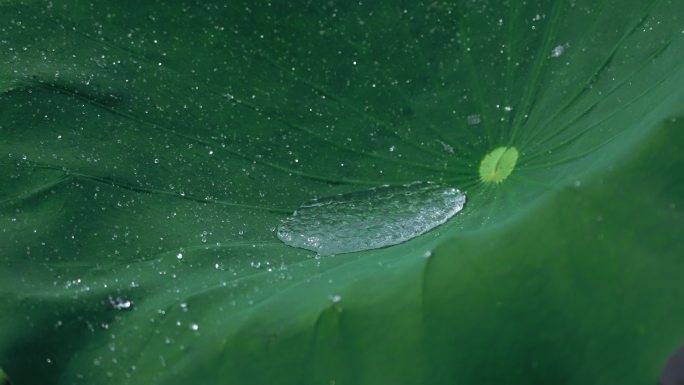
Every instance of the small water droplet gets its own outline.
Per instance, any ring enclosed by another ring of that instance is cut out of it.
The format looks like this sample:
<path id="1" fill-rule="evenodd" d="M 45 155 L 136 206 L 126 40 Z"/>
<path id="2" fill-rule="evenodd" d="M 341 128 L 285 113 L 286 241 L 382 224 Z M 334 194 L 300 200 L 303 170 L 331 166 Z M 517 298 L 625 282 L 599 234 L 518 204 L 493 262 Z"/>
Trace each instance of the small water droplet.
<path id="1" fill-rule="evenodd" d="M 439 142 L 442 146 L 443 150 L 449 153 L 454 154 L 454 149 L 452 146 L 445 142 L 440 140 Z"/>
<path id="2" fill-rule="evenodd" d="M 132 306 L 132 301 L 127 299 L 118 298 L 111 298 L 110 296 L 109 301 L 112 307 L 118 310 L 123 310 L 130 309 Z"/>
<path id="3" fill-rule="evenodd" d="M 288 245 L 315 251 L 320 255 L 327 255 L 360 251 L 394 245 L 414 238 L 442 224 L 462 209 L 466 199 L 465 195 L 456 188 L 423 182 L 399 186 L 387 186 L 314 200 L 304 204 L 281 223 L 277 230 L 277 237 Z"/>
<path id="4" fill-rule="evenodd" d="M 566 43 L 566 44 L 555 46 L 557 47 L 554 47 L 551 53 L 551 57 L 552 57 L 556 58 L 561 56 L 569 46 L 570 45 Z"/>
<path id="5" fill-rule="evenodd" d="M 467 117 L 467 121 L 468 125 L 477 125 L 481 123 L 481 119 L 480 115 L 470 115 Z"/>

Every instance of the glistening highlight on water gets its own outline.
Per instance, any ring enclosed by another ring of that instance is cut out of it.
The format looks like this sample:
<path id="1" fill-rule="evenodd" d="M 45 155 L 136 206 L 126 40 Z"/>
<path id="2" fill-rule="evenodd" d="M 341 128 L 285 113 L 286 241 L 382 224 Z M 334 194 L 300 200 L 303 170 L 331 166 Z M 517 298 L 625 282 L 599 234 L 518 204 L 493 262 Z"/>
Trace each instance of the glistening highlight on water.
<path id="1" fill-rule="evenodd" d="M 277 230 L 277 235 L 280 240 L 291 246 L 315 251 L 320 255 L 330 255 L 360 251 L 394 245 L 414 238 L 444 223 L 462 209 L 466 200 L 466 195 L 457 189 L 428 182 L 417 182 L 399 186 L 384 186 L 371 189 L 312 200 L 304 204 L 290 216 L 283 220 Z"/>

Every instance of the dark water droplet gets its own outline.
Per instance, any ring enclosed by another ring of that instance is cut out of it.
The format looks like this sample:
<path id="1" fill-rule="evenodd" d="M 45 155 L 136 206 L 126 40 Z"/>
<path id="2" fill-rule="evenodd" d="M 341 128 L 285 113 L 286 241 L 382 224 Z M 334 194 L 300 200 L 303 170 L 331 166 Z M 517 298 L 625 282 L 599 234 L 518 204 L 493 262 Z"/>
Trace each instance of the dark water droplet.
<path id="1" fill-rule="evenodd" d="M 684 385 L 684 344 L 670 356 L 662 371 L 660 380 L 658 384 L 661 385 Z"/>

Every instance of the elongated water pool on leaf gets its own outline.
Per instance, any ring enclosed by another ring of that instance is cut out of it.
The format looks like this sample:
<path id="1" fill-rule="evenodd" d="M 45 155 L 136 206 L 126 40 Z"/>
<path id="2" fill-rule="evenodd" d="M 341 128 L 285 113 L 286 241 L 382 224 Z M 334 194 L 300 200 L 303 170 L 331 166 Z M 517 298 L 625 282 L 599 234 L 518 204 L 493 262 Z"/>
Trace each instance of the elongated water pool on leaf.
<path id="1" fill-rule="evenodd" d="M 304 204 L 281 223 L 277 230 L 277 235 L 280 240 L 291 246 L 315 251 L 321 255 L 328 255 L 360 251 L 394 245 L 412 239 L 442 224 L 462 209 L 466 199 L 466 195 L 455 188 L 426 182 L 418 182 L 401 186 L 384 186 L 363 191 L 312 200 Z"/>

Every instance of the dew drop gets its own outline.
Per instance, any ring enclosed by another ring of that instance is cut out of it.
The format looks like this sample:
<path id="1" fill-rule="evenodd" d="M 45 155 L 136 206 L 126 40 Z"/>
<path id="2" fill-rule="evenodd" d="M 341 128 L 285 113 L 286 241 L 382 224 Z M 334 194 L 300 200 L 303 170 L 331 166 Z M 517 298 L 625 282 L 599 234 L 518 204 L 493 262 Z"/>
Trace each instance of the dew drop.
<path id="1" fill-rule="evenodd" d="M 569 44 L 568 43 L 564 43 L 566 44 L 555 46 L 551 52 L 551 57 L 556 58 L 561 56 L 569 46 Z"/>
<path id="2" fill-rule="evenodd" d="M 468 125 L 477 125 L 481 123 L 481 119 L 480 115 L 470 115 L 467 117 L 467 121 Z"/>
<path id="3" fill-rule="evenodd" d="M 309 201 L 303 205 L 281 223 L 277 230 L 277 235 L 280 240 L 291 246 L 315 251 L 320 255 L 328 255 L 353 252 L 390 246 L 412 239 L 442 224 L 462 209 L 466 199 L 466 195 L 457 189 L 427 182 L 417 182 L 400 186 L 386 186 Z"/>
<path id="4" fill-rule="evenodd" d="M 112 307 L 118 310 L 126 310 L 131 308 L 132 306 L 132 301 L 128 299 L 122 298 L 115 298 L 109 297 L 109 301 Z"/>

